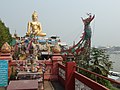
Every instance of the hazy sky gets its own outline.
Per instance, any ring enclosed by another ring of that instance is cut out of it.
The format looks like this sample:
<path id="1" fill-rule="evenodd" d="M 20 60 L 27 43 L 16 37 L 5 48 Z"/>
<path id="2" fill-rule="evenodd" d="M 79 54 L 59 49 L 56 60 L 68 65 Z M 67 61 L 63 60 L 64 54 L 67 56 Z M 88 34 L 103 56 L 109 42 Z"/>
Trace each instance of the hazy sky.
<path id="1" fill-rule="evenodd" d="M 78 42 L 79 39 L 82 34 L 83 28 L 83 23 L 81 19 L 81 17 L 85 18 L 86 17 L 86 13 L 90 13 L 89 12 L 96 15 L 95 19 L 93 20 L 91 24 L 92 32 L 92 45 L 95 46 L 120 46 L 120 0 L 1 0 L 0 5 L 0 16 L 1 20 L 5 23 L 7 27 L 9 27 L 11 33 L 14 33 L 16 29 L 18 35 L 23 36 L 24 36 L 27 30 L 27 25 L 28 21 L 31 21 L 31 16 L 34 10 L 37 11 L 39 17 L 39 21 L 41 22 L 43 30 L 43 32 L 47 33 L 47 36 L 45 37 L 49 37 L 52 35 L 56 35 L 60 36 L 62 41 L 66 42 L 70 45 L 72 45 L 73 41 Z"/>

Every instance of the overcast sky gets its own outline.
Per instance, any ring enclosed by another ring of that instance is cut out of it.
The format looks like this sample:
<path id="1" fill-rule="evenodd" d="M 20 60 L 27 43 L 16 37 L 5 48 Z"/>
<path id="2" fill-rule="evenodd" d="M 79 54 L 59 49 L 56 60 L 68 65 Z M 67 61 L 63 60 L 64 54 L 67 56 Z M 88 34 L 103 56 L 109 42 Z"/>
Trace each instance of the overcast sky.
<path id="1" fill-rule="evenodd" d="M 11 33 L 14 33 L 16 29 L 18 35 L 20 36 L 24 36 L 27 30 L 27 25 L 28 21 L 31 21 L 31 16 L 34 10 L 37 11 L 39 19 L 40 23 L 41 22 L 43 30 L 43 32 L 47 33 L 47 36 L 45 37 L 49 37 L 52 35 L 57 35 L 61 37 L 61 40 L 68 43 L 68 45 L 72 45 L 73 41 L 78 42 L 82 34 L 83 28 L 83 23 L 81 19 L 81 17 L 85 18 L 86 17 L 86 13 L 90 13 L 89 12 L 96 15 L 95 19 L 93 20 L 91 24 L 92 32 L 92 46 L 120 46 L 120 0 L 1 0 L 0 5 L 0 19 L 5 23 L 7 27 L 9 27 Z"/>

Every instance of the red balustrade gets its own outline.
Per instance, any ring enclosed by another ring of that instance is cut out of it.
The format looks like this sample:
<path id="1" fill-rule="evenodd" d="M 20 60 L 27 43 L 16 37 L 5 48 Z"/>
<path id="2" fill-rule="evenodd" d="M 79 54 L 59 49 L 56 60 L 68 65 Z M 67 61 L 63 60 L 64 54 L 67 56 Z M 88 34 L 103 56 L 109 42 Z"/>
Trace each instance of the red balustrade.
<path id="1" fill-rule="evenodd" d="M 74 62 L 67 62 L 65 66 L 61 64 L 58 64 L 58 68 L 61 68 L 59 70 L 58 79 L 61 83 L 62 84 L 64 85 L 65 89 L 66 90 L 78 90 L 79 88 L 79 90 L 83 89 L 88 90 L 110 90 L 104 86 L 100 84 L 85 76 L 81 74 L 76 71 L 76 63 Z M 64 71 L 61 73 L 65 72 L 65 78 L 62 78 L 64 77 L 60 74 L 61 72 L 62 69 Z"/>
<path id="2" fill-rule="evenodd" d="M 64 65 L 59 63 L 58 66 L 58 79 L 61 84 L 65 87 L 65 66 Z"/>

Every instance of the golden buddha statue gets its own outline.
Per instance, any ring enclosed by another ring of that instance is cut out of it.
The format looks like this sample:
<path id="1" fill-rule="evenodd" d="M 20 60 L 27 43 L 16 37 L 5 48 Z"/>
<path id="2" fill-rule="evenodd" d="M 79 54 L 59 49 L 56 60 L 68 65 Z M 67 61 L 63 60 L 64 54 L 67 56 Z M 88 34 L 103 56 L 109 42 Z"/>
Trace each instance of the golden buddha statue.
<path id="1" fill-rule="evenodd" d="M 30 22 L 28 22 L 27 32 L 26 35 L 31 36 L 29 35 L 39 36 L 43 37 L 46 36 L 46 33 L 42 33 L 42 27 L 39 21 L 38 20 L 38 15 L 35 10 L 34 13 L 32 15 L 32 21 Z"/>

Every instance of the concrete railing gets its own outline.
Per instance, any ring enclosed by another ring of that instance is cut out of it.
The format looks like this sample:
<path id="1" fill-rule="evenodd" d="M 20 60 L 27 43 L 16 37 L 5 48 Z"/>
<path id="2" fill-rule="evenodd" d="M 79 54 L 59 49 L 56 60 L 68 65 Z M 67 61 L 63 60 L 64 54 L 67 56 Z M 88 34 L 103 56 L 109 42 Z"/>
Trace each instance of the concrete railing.
<path id="1" fill-rule="evenodd" d="M 103 78 L 101 79 L 107 80 L 113 84 L 117 87 L 120 87 L 120 82 L 118 81 L 116 81 L 107 77 L 101 75 L 91 71 L 85 69 L 80 67 L 76 66 L 77 70 L 86 72 L 92 75 L 94 76 L 92 77 L 98 78 L 96 77 L 101 78 Z"/>
<path id="2" fill-rule="evenodd" d="M 65 78 L 66 80 L 65 75 L 65 66 L 64 65 L 59 63 L 58 66 L 58 79 L 60 83 L 64 86 L 65 84 Z"/>
<path id="3" fill-rule="evenodd" d="M 85 76 L 75 71 L 75 76 L 74 74 L 75 80 L 75 90 L 83 90 L 81 89 L 86 90 L 109 90 L 109 89 L 102 85 L 94 81 L 89 78 L 88 78 Z"/>
<path id="4" fill-rule="evenodd" d="M 58 75 L 58 79 L 61 83 L 62 84 L 64 85 L 65 89 L 66 90 L 83 90 L 81 89 L 90 90 L 109 90 L 109 89 L 102 85 L 96 82 L 89 78 L 88 78 L 85 76 L 81 74 L 76 71 L 76 63 L 74 62 L 67 62 L 65 66 L 61 64 L 58 64 L 58 70 L 59 68 L 58 72 L 59 74 Z"/>
<path id="5" fill-rule="evenodd" d="M 58 80 L 58 62 L 61 63 L 62 63 L 63 60 L 62 57 L 58 54 L 54 55 L 51 57 L 51 60 L 36 60 L 38 68 L 39 67 L 43 66 L 40 64 L 45 64 L 46 67 L 45 68 L 44 79 L 47 80 Z M 19 64 L 19 68 L 21 68 L 21 70 L 24 70 L 24 66 L 25 66 L 27 62 L 24 60 L 11 60 L 9 63 L 9 67 L 11 68 L 12 67 L 12 66 L 16 68 L 17 66 L 17 64 Z M 9 77 L 11 73 L 11 69 L 10 69 L 9 70 Z"/>

